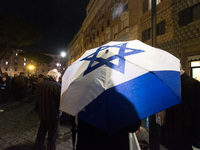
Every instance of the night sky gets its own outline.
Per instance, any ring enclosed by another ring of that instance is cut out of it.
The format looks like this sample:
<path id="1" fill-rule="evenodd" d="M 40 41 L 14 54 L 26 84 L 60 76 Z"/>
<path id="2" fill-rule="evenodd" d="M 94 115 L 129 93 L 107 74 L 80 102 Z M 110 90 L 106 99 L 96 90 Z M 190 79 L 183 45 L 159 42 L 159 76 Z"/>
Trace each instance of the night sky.
<path id="1" fill-rule="evenodd" d="M 65 51 L 67 46 L 79 29 L 84 20 L 86 16 L 86 7 L 89 1 L 90 0 L 0 0 L 0 14 L 8 15 L 27 23 L 32 26 L 43 34 L 43 38 L 42 38 L 41 42 L 28 47 L 27 49 L 36 49 L 48 53 L 58 54 L 64 49 Z"/>

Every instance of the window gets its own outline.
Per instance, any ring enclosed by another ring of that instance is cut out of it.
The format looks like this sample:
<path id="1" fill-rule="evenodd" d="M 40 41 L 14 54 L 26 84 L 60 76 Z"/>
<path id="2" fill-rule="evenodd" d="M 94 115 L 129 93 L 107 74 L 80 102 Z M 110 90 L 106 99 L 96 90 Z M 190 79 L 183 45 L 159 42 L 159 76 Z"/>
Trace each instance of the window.
<path id="1" fill-rule="evenodd" d="M 107 5 L 107 10 L 110 10 L 111 7 L 110 0 L 109 1 Z"/>
<path id="2" fill-rule="evenodd" d="M 18 53 L 16 53 L 16 56 L 18 56 Z"/>
<path id="3" fill-rule="evenodd" d="M 156 27 L 157 27 L 157 31 L 156 36 L 157 36 L 165 34 L 165 20 L 161 21 L 160 23 L 158 23 Z M 150 39 L 151 37 L 151 28 L 149 28 L 142 31 L 142 41 L 144 42 Z"/>
<path id="4" fill-rule="evenodd" d="M 107 19 L 107 27 L 111 26 L 110 25 L 110 19 Z"/>
<path id="5" fill-rule="evenodd" d="M 199 80 L 200 82 L 200 61 L 191 61 L 191 76 L 197 80 Z"/>
<path id="6" fill-rule="evenodd" d="M 199 20 L 200 18 L 200 14 L 199 16 L 200 12 L 200 4 L 196 5 L 191 9 L 193 9 L 192 13 L 192 17 L 193 21 Z"/>
<path id="7" fill-rule="evenodd" d="M 102 13 L 102 19 L 104 19 L 104 13 Z"/>
<path id="8" fill-rule="evenodd" d="M 24 58 L 24 61 L 26 61 L 26 58 Z"/>
<path id="9" fill-rule="evenodd" d="M 17 70 L 17 68 L 14 68 L 15 73 Z"/>
<path id="10" fill-rule="evenodd" d="M 14 61 L 18 61 L 18 58 L 14 58 Z"/>
<path id="11" fill-rule="evenodd" d="M 24 63 L 24 66 L 26 66 L 26 63 Z"/>
<path id="12" fill-rule="evenodd" d="M 147 36 L 151 34 L 148 32 L 148 29 L 146 29 L 142 31 L 142 42 L 144 42 L 150 39 L 150 36 Z M 149 27 L 149 29 L 150 29 L 150 28 Z"/>
<path id="13" fill-rule="evenodd" d="M 18 65 L 17 61 L 16 63 L 15 61 L 14 65 Z"/>
<path id="14" fill-rule="evenodd" d="M 95 33 L 93 33 L 93 41 L 95 38 Z"/>
<path id="15" fill-rule="evenodd" d="M 103 33 L 104 29 L 104 25 L 102 25 L 101 30 Z"/>
<path id="16" fill-rule="evenodd" d="M 97 30 L 97 36 L 99 36 L 99 30 Z"/>
<path id="17" fill-rule="evenodd" d="M 123 11 L 126 11 L 128 8 L 128 2 L 125 2 L 124 5 Z"/>
<path id="18" fill-rule="evenodd" d="M 5 71 L 8 71 L 8 68 L 5 68 Z"/>
<path id="19" fill-rule="evenodd" d="M 118 31 L 118 26 L 115 26 L 113 30 L 113 37 L 116 38 Z"/>
<path id="20" fill-rule="evenodd" d="M 7 60 L 5 64 L 8 65 L 8 61 Z"/>
<path id="21" fill-rule="evenodd" d="M 179 22 L 179 26 L 181 27 L 186 25 L 190 23 L 200 19 L 200 14 L 199 16 L 200 12 L 200 3 L 197 4 L 191 7 L 187 8 L 183 10 L 178 13 Z"/>
<path id="22" fill-rule="evenodd" d="M 157 24 L 157 36 L 161 35 L 165 33 L 165 20 L 161 21 L 161 22 Z"/>
<path id="23" fill-rule="evenodd" d="M 143 13 L 145 13 L 152 8 L 151 7 L 152 0 L 143 0 Z M 164 0 L 156 0 L 156 5 L 157 5 L 163 1 Z"/>

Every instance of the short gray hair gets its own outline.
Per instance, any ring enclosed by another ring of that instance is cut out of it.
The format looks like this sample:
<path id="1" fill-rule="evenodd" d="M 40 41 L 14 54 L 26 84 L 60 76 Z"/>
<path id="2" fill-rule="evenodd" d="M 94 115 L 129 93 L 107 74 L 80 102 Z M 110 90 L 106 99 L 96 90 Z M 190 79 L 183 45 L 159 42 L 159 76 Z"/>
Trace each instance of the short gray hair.
<path id="1" fill-rule="evenodd" d="M 54 69 L 50 70 L 47 74 L 47 76 L 51 76 L 53 78 L 58 77 L 62 76 L 61 75 L 60 71 L 59 73 L 57 69 Z"/>

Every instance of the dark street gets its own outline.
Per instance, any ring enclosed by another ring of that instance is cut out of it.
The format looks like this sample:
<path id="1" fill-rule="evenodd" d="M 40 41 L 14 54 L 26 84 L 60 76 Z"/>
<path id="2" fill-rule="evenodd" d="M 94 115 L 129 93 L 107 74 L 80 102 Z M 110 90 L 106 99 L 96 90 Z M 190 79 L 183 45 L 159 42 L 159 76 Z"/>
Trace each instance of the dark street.
<path id="1" fill-rule="evenodd" d="M 35 96 L 30 94 L 32 93 L 28 90 L 24 98 L 19 101 L 15 101 L 14 98 L 5 103 L 0 103 L 0 108 L 4 110 L 5 111 L 0 113 L 0 150 L 31 150 L 35 141 L 36 136 L 39 125 L 39 120 L 37 112 L 35 109 Z M 71 133 L 70 126 L 69 122 L 67 122 L 61 121 L 60 128 L 60 130 L 57 142 L 57 150 L 72 150 L 72 146 Z"/>

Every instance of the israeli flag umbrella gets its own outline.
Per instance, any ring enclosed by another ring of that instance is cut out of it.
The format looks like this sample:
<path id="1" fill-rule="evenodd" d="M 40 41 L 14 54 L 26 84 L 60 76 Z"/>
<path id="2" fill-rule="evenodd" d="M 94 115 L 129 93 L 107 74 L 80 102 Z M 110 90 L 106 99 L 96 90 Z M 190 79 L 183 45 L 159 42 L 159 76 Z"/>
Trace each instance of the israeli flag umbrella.
<path id="1" fill-rule="evenodd" d="M 121 42 L 110 42 L 102 46 L 87 51 L 77 60 L 68 67 L 62 78 L 61 97 L 60 110 L 72 115 L 78 115 L 79 118 L 92 125 L 109 133 L 113 133 L 130 125 L 137 121 L 168 108 L 181 102 L 180 73 L 180 60 L 164 50 L 152 47 L 137 40 Z"/>

